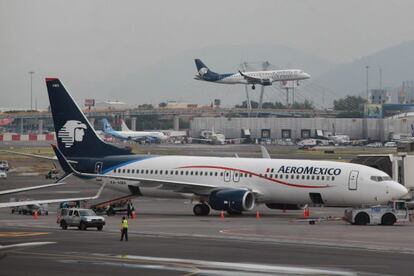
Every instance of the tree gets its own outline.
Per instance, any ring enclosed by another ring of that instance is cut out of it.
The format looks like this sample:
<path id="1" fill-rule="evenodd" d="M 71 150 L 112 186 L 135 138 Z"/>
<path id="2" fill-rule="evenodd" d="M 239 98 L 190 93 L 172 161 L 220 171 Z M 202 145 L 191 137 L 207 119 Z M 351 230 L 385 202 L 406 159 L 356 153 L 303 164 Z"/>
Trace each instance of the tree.
<path id="1" fill-rule="evenodd" d="M 360 96 L 346 96 L 345 98 L 334 100 L 334 110 L 337 111 L 356 111 L 363 112 L 364 110 L 364 104 L 366 103 L 366 99 Z"/>
<path id="2" fill-rule="evenodd" d="M 366 102 L 366 99 L 360 96 L 346 96 L 346 97 L 338 100 L 334 100 L 334 110 L 338 112 L 337 115 L 338 118 L 360 118 L 364 116 L 364 106 Z"/>
<path id="3" fill-rule="evenodd" d="M 160 102 L 162 103 L 159 103 L 159 107 L 161 108 L 165 108 L 167 105 L 168 104 L 164 102 Z"/>

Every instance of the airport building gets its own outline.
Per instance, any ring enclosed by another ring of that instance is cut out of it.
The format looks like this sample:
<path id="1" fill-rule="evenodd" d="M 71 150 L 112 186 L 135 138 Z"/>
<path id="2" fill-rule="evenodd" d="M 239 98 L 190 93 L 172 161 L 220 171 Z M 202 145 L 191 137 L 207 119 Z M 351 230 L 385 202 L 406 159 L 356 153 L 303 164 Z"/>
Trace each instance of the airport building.
<path id="1" fill-rule="evenodd" d="M 274 117 L 270 118 L 229 118 L 219 117 L 215 118 L 207 117 L 200 117 L 191 119 L 190 126 L 190 135 L 193 137 L 198 137 L 202 130 L 213 129 L 229 138 L 242 138 L 245 129 L 249 129 L 253 139 L 259 138 L 282 139 L 303 139 L 315 137 L 317 130 L 327 131 L 336 134 L 343 134 L 347 135 L 352 139 L 367 139 L 384 141 L 389 140 L 391 135 L 403 133 L 411 136 L 414 123 L 414 117 L 396 118 L 379 118 L 375 119 L 367 118 L 323 118 L 319 117 L 313 118 L 278 118 Z"/>

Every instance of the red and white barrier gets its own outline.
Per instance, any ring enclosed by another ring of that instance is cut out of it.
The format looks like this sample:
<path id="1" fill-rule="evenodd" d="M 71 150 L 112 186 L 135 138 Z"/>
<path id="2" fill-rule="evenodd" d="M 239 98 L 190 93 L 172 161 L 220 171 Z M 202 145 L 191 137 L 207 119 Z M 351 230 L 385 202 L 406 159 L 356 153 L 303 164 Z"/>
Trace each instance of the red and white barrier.
<path id="1" fill-rule="evenodd" d="M 6 133 L 2 133 L 4 134 L 0 134 L 0 142 L 11 142 L 30 141 L 34 142 L 37 141 L 55 141 L 55 135 L 54 133 L 42 134 L 24 134 Z"/>

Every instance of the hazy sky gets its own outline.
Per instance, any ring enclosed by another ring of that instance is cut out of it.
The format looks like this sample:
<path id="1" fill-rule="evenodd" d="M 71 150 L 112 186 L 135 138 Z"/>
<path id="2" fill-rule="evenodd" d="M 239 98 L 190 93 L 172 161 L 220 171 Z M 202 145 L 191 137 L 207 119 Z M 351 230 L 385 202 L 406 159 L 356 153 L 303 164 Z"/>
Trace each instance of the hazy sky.
<path id="1" fill-rule="evenodd" d="M 112 82 L 119 76 L 129 75 L 166 57 L 173 56 L 183 51 L 220 44 L 244 44 L 249 43 L 286 45 L 337 62 L 349 62 L 357 58 L 414 38 L 414 27 L 412 15 L 414 8 L 414 0 L 286 0 L 252 1 L 234 0 L 216 1 L 175 0 L 153 1 L 55 0 L 9 0 L 0 0 L 0 107 L 10 106 L 25 107 L 29 105 L 29 70 L 37 71 L 34 78 L 34 94 L 41 108 L 48 105 L 43 78 L 47 75 L 64 77 L 65 83 L 76 89 L 73 93 L 77 99 L 84 99 L 90 90 L 97 90 L 106 87 L 117 88 Z"/>

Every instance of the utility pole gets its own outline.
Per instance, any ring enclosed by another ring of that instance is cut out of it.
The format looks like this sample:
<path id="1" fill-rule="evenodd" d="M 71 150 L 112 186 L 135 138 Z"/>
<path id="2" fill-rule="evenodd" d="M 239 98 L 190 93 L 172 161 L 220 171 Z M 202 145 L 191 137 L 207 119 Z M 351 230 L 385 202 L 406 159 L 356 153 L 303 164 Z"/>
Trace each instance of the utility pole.
<path id="1" fill-rule="evenodd" d="M 33 74 L 36 72 L 32 71 L 27 72 L 30 74 L 30 110 L 33 110 L 33 84 L 32 86 L 33 80 Z"/>
<path id="2" fill-rule="evenodd" d="M 382 69 L 380 66 L 379 71 L 379 89 L 382 90 Z"/>
<path id="3" fill-rule="evenodd" d="M 367 66 L 369 65 L 365 66 L 366 70 L 366 95 L 367 103 L 369 103 L 369 66 Z"/>

